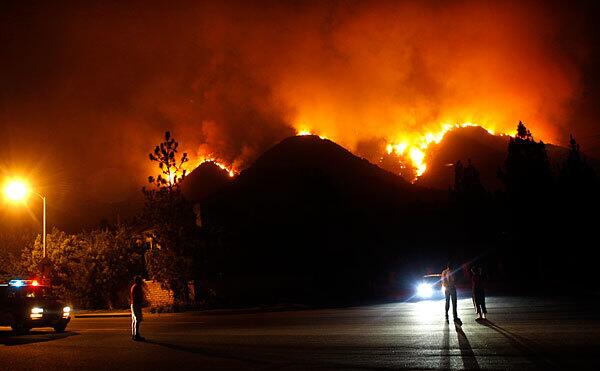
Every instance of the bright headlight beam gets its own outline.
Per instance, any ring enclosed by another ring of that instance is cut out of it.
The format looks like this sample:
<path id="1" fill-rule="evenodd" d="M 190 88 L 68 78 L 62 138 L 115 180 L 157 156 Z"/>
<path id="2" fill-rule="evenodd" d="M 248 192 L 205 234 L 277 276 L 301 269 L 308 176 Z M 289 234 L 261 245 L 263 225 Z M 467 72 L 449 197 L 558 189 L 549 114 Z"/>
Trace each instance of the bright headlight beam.
<path id="1" fill-rule="evenodd" d="M 422 283 L 417 286 L 417 296 L 421 298 L 430 298 L 433 294 L 433 289 L 432 285 L 426 283 Z"/>

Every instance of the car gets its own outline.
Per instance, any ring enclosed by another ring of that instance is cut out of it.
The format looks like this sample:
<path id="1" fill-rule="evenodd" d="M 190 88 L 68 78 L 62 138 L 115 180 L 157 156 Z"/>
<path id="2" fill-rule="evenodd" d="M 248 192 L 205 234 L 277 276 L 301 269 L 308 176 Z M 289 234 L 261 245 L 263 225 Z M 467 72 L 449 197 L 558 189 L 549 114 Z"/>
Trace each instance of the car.
<path id="1" fill-rule="evenodd" d="M 10 326 L 16 333 L 27 333 L 30 329 L 40 327 L 51 327 L 57 332 L 64 332 L 71 319 L 72 312 L 71 307 L 59 301 L 53 293 L 52 288 L 35 279 L 31 280 L 14 279 L 6 283 L 0 284 L 0 326 Z"/>
<path id="2" fill-rule="evenodd" d="M 415 296 L 419 299 L 438 299 L 446 296 L 441 282 L 441 278 L 439 274 L 434 274 L 432 275 L 427 275 L 423 276 L 421 280 L 416 284 L 415 289 Z"/>

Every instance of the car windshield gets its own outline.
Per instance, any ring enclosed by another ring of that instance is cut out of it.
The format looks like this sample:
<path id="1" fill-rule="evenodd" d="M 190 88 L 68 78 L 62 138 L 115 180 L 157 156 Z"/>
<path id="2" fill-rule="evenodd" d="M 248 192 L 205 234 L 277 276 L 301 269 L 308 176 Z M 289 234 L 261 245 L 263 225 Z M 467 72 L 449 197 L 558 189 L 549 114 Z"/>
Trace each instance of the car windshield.
<path id="1" fill-rule="evenodd" d="M 10 298 L 19 298 L 23 299 L 27 298 L 46 299 L 54 299 L 55 297 L 51 288 L 46 286 L 26 286 L 24 287 L 10 287 L 7 291 L 7 296 Z"/>
<path id="2" fill-rule="evenodd" d="M 424 276 L 423 278 L 423 282 L 431 284 L 436 284 L 440 283 L 440 277 L 434 276 Z"/>

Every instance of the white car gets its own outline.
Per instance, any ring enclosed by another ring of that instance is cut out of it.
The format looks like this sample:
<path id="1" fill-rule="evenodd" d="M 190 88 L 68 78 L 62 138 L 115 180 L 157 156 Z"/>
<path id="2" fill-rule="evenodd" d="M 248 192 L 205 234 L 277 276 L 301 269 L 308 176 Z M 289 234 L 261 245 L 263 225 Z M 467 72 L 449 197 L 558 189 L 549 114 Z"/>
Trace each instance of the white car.
<path id="1" fill-rule="evenodd" d="M 415 297 L 419 299 L 425 300 L 430 299 L 437 299 L 445 297 L 444 289 L 441 282 L 441 278 L 439 274 L 432 275 L 426 275 L 416 284 L 415 291 Z"/>

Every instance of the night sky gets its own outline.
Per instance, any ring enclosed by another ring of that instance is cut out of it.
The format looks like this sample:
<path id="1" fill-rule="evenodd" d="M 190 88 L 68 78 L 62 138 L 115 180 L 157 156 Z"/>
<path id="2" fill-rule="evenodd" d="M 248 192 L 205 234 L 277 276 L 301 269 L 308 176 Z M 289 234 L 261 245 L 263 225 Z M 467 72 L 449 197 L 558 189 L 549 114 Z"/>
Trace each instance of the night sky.
<path id="1" fill-rule="evenodd" d="M 600 159 L 598 11 L 592 2 L 513 2 L 285 1 L 195 2 L 127 1 L 42 2 L 6 0 L 0 3 L 0 127 L 3 135 L 0 153 L 0 171 L 6 176 L 23 175 L 51 200 L 51 217 L 66 214 L 70 217 L 50 224 L 66 227 L 98 221 L 102 216 L 114 217 L 114 207 L 104 210 L 97 205 L 114 205 L 135 199 L 147 176 L 154 172 L 146 156 L 165 130 L 171 130 L 193 161 L 208 155 L 241 170 L 265 149 L 303 127 L 320 132 L 353 151 L 364 142 L 422 133 L 445 121 L 486 122 L 502 133 L 510 131 L 523 119 L 538 139 L 565 146 L 572 132 L 586 152 Z"/>

